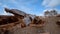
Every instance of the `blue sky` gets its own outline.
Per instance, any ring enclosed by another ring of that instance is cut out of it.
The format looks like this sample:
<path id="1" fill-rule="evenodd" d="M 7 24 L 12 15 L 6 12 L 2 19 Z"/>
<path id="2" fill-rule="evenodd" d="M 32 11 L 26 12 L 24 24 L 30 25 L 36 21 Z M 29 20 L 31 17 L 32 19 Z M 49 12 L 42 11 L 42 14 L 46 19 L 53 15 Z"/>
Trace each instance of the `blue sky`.
<path id="1" fill-rule="evenodd" d="M 4 10 L 5 7 L 12 9 L 12 8 L 21 10 L 29 14 L 42 15 L 43 15 L 44 11 L 47 10 L 54 9 L 58 10 L 59 14 L 60 12 L 60 0 L 0 0 L 0 14 L 4 14 L 7 15 L 7 14 Z"/>

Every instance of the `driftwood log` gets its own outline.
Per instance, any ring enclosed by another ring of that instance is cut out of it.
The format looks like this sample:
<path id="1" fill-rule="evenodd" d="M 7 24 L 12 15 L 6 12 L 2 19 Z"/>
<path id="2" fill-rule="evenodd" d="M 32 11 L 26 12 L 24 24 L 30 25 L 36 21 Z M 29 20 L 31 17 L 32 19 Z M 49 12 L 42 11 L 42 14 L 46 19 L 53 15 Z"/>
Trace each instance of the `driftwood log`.
<path id="1" fill-rule="evenodd" d="M 12 31 L 9 31 L 14 28 L 16 26 L 20 28 L 22 28 L 26 27 L 26 26 L 23 21 L 22 19 L 24 18 L 25 14 L 24 12 L 14 9 L 10 9 L 12 10 L 5 8 L 5 11 L 11 13 L 15 15 L 13 16 L 0 16 L 0 34 L 14 34 L 10 32 Z M 19 26 L 16 25 L 20 24 L 19 25 Z"/>
<path id="2" fill-rule="evenodd" d="M 30 26 L 35 26 L 39 27 L 44 26 L 44 21 L 43 20 L 38 17 L 40 16 L 36 16 L 29 25 Z"/>
<path id="3" fill-rule="evenodd" d="M 17 31 L 18 28 L 19 30 L 18 30 L 18 34 L 22 33 L 20 31 L 19 33 L 21 27 L 23 30 L 25 26 L 26 28 L 26 25 L 23 20 L 27 14 L 19 10 L 15 9 L 9 9 L 5 8 L 5 10 L 7 13 L 11 13 L 15 16 L 7 16 L 3 17 L 5 16 L 0 17 L 0 34 L 12 34 L 16 34 L 17 32 L 15 33 L 15 29 Z M 32 22 L 28 25 L 31 26 L 32 23 L 34 25 L 35 23 L 35 27 L 36 26 L 42 25 L 43 27 L 44 22 L 45 21 L 42 21 L 38 16 L 33 19 L 30 17 L 29 17 Z"/>
<path id="4" fill-rule="evenodd" d="M 26 26 L 23 21 L 22 19 L 18 18 L 17 18 L 14 16 L 8 16 L 6 17 L 2 16 L 0 20 L 0 34 L 3 34 L 1 33 L 6 34 L 13 34 L 12 31 L 12 30 L 16 25 L 16 27 L 21 28 L 27 27 Z M 19 26 L 17 26 L 17 25 L 18 25 Z"/>
<path id="5" fill-rule="evenodd" d="M 56 24 L 60 26 L 60 21 L 57 21 Z"/>

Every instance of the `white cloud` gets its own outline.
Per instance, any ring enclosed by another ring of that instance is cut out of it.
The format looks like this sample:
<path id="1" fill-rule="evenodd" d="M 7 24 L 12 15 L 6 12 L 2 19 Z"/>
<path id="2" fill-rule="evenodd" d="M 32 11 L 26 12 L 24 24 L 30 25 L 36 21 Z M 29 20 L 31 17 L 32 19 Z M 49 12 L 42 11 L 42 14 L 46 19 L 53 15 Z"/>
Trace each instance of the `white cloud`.
<path id="1" fill-rule="evenodd" d="M 43 0 L 42 5 L 44 5 L 44 6 L 48 4 L 50 1 L 51 0 Z"/>
<path id="2" fill-rule="evenodd" d="M 9 6 L 7 5 L 2 4 L 1 8 L 2 7 L 3 8 L 2 12 L 3 10 L 3 14 L 1 15 L 11 15 L 13 14 L 6 13 L 4 9 L 4 8 L 9 8 Z"/>
<path id="3" fill-rule="evenodd" d="M 3 8 L 8 8 L 8 6 L 6 5 L 2 5 Z"/>
<path id="4" fill-rule="evenodd" d="M 14 15 L 10 13 L 8 13 L 4 10 L 2 11 L 4 11 L 2 15 Z"/>
<path id="5" fill-rule="evenodd" d="M 43 0 L 42 5 L 46 7 L 54 7 L 58 5 L 60 5 L 60 0 Z"/>
<path id="6" fill-rule="evenodd" d="M 44 16 L 44 14 L 40 14 L 37 16 Z"/>
<path id="7" fill-rule="evenodd" d="M 19 0 L 16 5 L 18 5 L 16 7 L 21 10 L 26 12 L 27 13 L 32 13 L 30 14 L 35 13 L 32 11 L 36 8 L 33 7 L 35 6 L 29 7 L 28 6 L 33 4 L 37 2 L 37 0 Z"/>
<path id="8" fill-rule="evenodd" d="M 8 5 L 6 5 L 2 3 L 0 3 L 0 7 L 4 7 L 3 8 L 7 7 L 8 9 Z"/>
<path id="9" fill-rule="evenodd" d="M 59 14 L 60 14 L 60 10 L 55 8 L 55 9 L 58 13 Z"/>
<path id="10" fill-rule="evenodd" d="M 25 6 L 19 6 L 21 7 L 18 6 L 19 9 L 27 13 L 31 13 L 31 15 L 33 11 L 31 10 L 34 8 L 29 8 Z"/>
<path id="11" fill-rule="evenodd" d="M 1 6 L 3 4 L 1 3 L 0 3 Z"/>
<path id="12" fill-rule="evenodd" d="M 19 3 L 15 0 L 10 0 L 11 2 L 12 3 L 18 4 L 16 3 Z"/>
<path id="13" fill-rule="evenodd" d="M 9 14 L 4 11 L 4 15 L 8 15 Z"/>

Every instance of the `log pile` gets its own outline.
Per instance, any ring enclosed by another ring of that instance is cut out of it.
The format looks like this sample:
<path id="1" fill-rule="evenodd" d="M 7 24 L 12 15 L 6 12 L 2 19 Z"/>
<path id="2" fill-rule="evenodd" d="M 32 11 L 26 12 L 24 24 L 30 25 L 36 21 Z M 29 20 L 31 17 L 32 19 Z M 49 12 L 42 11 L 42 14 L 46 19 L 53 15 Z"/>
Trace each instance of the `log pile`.
<path id="1" fill-rule="evenodd" d="M 36 16 L 29 25 L 31 26 L 40 27 L 44 26 L 44 21 L 43 20 L 38 17 L 40 16 Z"/>
<path id="2" fill-rule="evenodd" d="M 60 26 L 60 20 L 55 23 Z"/>
<path id="3" fill-rule="evenodd" d="M 5 8 L 5 10 L 7 13 L 11 13 L 15 16 L 0 16 L 0 34 L 2 34 L 3 31 L 3 34 L 8 34 L 9 30 L 12 29 L 19 24 L 20 24 L 19 27 L 19 28 L 23 28 L 27 26 L 24 22 L 23 19 L 27 16 L 29 15 L 25 13 L 16 9 L 9 9 Z M 43 22 L 39 17 L 40 16 L 36 16 L 36 18 L 35 16 L 33 20 L 32 17 L 29 17 L 29 18 L 31 21 L 32 22 L 27 25 L 30 26 L 31 26 L 32 23 L 34 25 L 35 23 L 35 26 L 39 25 L 37 26 L 42 25 L 44 24 L 44 20 Z"/>

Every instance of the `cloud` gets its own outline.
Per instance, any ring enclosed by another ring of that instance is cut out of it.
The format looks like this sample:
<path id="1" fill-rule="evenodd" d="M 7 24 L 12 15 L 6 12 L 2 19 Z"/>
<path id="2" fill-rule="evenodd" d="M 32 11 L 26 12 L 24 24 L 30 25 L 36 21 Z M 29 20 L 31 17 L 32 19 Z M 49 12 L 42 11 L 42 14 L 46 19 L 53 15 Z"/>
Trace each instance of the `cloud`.
<path id="1" fill-rule="evenodd" d="M 4 13 L 2 14 L 9 15 L 5 12 L 4 8 L 10 8 L 6 5 L 2 5 L 3 9 L 3 10 Z"/>
<path id="2" fill-rule="evenodd" d="M 1 15 L 12 15 L 14 14 L 8 13 L 7 13 L 4 11 L 5 12 Z"/>
<path id="3" fill-rule="evenodd" d="M 44 16 L 44 14 L 40 14 L 37 16 Z"/>
<path id="4" fill-rule="evenodd" d="M 14 5 L 18 5 L 16 6 L 17 8 L 27 13 L 31 13 L 32 14 L 32 12 L 35 13 L 33 11 L 35 9 L 34 5 L 31 5 L 37 2 L 37 0 L 19 0 L 19 1 L 17 0 L 16 2 L 18 3 Z M 18 1 L 18 2 L 17 1 Z"/>
<path id="5" fill-rule="evenodd" d="M 0 7 L 4 7 L 3 8 L 7 7 L 8 9 L 8 5 L 6 5 L 2 3 L 0 3 Z"/>
<path id="6" fill-rule="evenodd" d="M 55 8 L 55 9 L 58 13 L 59 14 L 60 14 L 60 10 Z"/>
<path id="7" fill-rule="evenodd" d="M 3 4 L 1 3 L 0 3 L 1 6 Z"/>
<path id="8" fill-rule="evenodd" d="M 5 8 L 9 8 L 9 6 L 7 5 L 3 5 L 3 3 L 1 7 L 3 8 L 2 12 L 3 10 L 3 14 L 1 15 L 11 15 L 13 14 L 6 13 L 4 9 Z"/>
<path id="9" fill-rule="evenodd" d="M 8 13 L 3 9 L 4 13 L 3 11 L 2 15 L 12 15 L 14 14 Z"/>
<path id="10" fill-rule="evenodd" d="M 27 13 L 33 14 L 31 13 L 33 12 L 32 9 L 34 8 L 29 8 L 25 6 L 21 6 L 17 8 L 19 9 Z"/>
<path id="11" fill-rule="evenodd" d="M 2 11 L 4 11 L 3 14 L 4 15 L 12 15 L 14 14 L 8 13 L 4 10 Z"/>
<path id="12" fill-rule="evenodd" d="M 4 15 L 8 15 L 9 14 L 4 11 Z"/>
<path id="13" fill-rule="evenodd" d="M 12 4 L 13 3 L 17 4 L 19 3 L 15 0 L 10 0 Z"/>
<path id="14" fill-rule="evenodd" d="M 54 7 L 60 5 L 60 0 L 43 0 L 42 5 L 46 7 Z"/>
<path id="15" fill-rule="evenodd" d="M 3 8 L 6 8 L 4 7 L 8 8 L 8 6 L 3 4 L 4 3 L 0 3 L 0 6 Z M 5 12 L 4 9 L 1 11 L 3 11 L 2 15 L 7 15 L 9 14 Z M 1 8 L 0 7 L 0 9 L 1 9 Z"/>
<path id="16" fill-rule="evenodd" d="M 8 5 L 2 5 L 3 8 L 9 8 Z"/>

